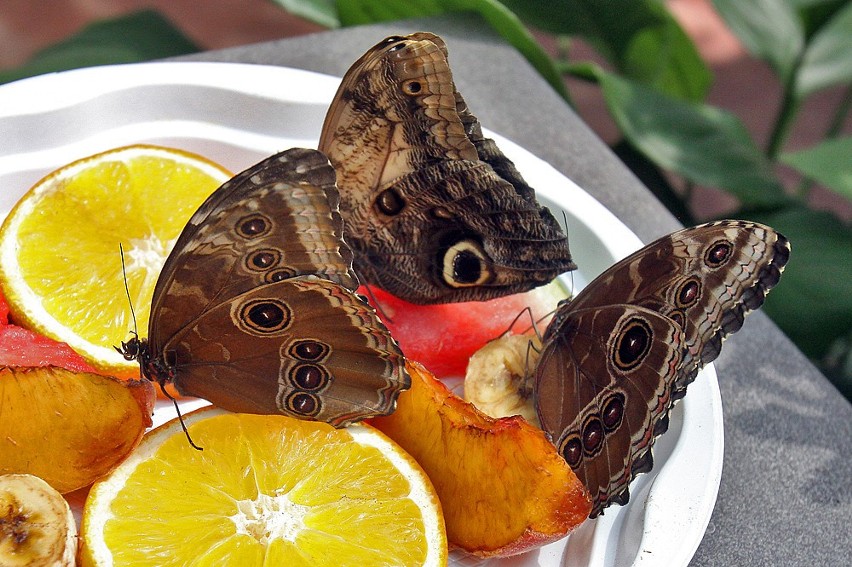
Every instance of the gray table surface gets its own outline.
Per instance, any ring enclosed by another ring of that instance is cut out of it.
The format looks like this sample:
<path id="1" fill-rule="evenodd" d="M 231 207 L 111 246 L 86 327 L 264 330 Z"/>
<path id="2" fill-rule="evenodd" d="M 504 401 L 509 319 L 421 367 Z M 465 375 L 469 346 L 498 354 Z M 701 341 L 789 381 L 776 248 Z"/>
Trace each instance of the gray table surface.
<path id="1" fill-rule="evenodd" d="M 707 532 L 690 565 L 852 565 L 852 407 L 764 314 L 758 312 L 749 317 L 743 330 L 727 340 L 716 365 L 723 400 L 725 437 L 724 468 L 718 498 Z M 513 48 L 509 47 L 478 20 L 458 17 L 402 22 L 345 29 L 278 41 L 198 54 L 180 59 L 268 64 L 342 75 L 356 58 L 385 36 L 423 30 L 436 32 L 447 41 L 454 78 L 470 107 L 485 126 L 517 142 L 561 171 L 601 202 L 646 242 L 679 228 L 679 224 Z"/>

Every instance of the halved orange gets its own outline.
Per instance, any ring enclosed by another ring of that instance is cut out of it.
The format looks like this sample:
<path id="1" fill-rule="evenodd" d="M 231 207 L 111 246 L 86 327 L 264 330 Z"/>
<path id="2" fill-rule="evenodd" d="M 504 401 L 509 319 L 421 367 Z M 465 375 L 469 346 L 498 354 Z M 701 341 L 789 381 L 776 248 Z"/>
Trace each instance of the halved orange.
<path id="1" fill-rule="evenodd" d="M 31 188 L 11 211 L 0 229 L 0 282 L 16 322 L 71 346 L 96 368 L 121 375 L 139 373 L 135 363 L 126 361 L 113 349 L 134 329 L 125 290 L 119 244 L 124 248 L 127 281 L 139 329 L 146 330 L 153 290 L 163 263 L 186 222 L 208 195 L 232 176 L 227 170 L 203 157 L 180 150 L 147 145 L 134 145 L 111 150 L 75 161 L 51 173 Z"/>
<path id="2" fill-rule="evenodd" d="M 267 565 L 334 567 L 374 565 L 437 566 L 447 563 L 447 541 L 439 501 L 427 476 L 411 457 L 378 430 L 363 424 L 338 430 L 326 424 L 273 415 L 234 414 L 208 407 L 184 417 L 191 439 L 204 449 L 200 452 L 190 447 L 177 419 L 148 434 L 135 452 L 107 477 L 94 485 L 86 501 L 82 526 L 82 565 L 87 566 Z"/>

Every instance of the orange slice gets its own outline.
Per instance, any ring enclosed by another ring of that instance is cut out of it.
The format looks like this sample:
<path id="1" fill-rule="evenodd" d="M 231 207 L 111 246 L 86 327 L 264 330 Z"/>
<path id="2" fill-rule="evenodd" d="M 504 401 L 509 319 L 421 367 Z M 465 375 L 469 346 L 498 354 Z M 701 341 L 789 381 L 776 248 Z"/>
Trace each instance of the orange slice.
<path id="1" fill-rule="evenodd" d="M 439 501 L 429 480 L 414 460 L 382 433 L 364 424 L 337 430 L 323 423 L 302 421 L 283 416 L 234 414 L 206 407 L 184 417 L 191 437 L 204 451 L 191 448 L 176 419 L 146 435 L 138 449 L 109 476 L 94 485 L 85 504 L 82 528 L 82 566 L 179 565 L 277 565 L 325 567 L 377 565 L 436 566 L 447 563 L 447 542 Z"/>
<path id="2" fill-rule="evenodd" d="M 119 244 L 123 245 L 127 265 L 126 276 L 140 329 L 146 329 L 153 290 L 162 265 L 186 222 L 208 195 L 232 176 L 228 171 L 198 155 L 174 149 L 143 145 L 136 145 L 111 150 L 73 162 L 49 174 L 30 189 L 11 211 L 0 229 L 0 285 L 5 293 L 14 319 L 21 324 L 71 346 L 98 369 L 122 375 L 139 374 L 134 362 L 125 361 L 112 347 L 128 337 L 133 325 L 124 286 Z"/>

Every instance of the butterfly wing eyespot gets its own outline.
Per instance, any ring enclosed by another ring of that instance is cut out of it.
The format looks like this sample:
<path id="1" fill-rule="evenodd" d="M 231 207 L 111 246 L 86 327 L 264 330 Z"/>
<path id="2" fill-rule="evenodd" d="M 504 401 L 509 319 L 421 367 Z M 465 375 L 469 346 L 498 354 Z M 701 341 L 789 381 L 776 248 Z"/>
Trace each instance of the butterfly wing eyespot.
<path id="1" fill-rule="evenodd" d="M 322 411 L 322 403 L 318 396 L 311 393 L 300 391 L 296 391 L 288 394 L 284 400 L 279 403 L 285 412 L 295 417 L 306 418 L 314 418 Z"/>
<path id="2" fill-rule="evenodd" d="M 693 276 L 686 279 L 679 287 L 676 294 L 676 306 L 680 309 L 688 308 L 694 304 L 700 298 L 701 290 L 701 281 L 697 276 Z"/>
<path id="3" fill-rule="evenodd" d="M 289 356 L 297 360 L 310 361 L 314 362 L 323 360 L 328 357 L 331 351 L 331 345 L 315 339 L 301 339 L 294 342 L 289 348 Z"/>
<path id="4" fill-rule="evenodd" d="M 405 200 L 395 188 L 389 188 L 382 191 L 375 200 L 375 206 L 378 211 L 385 216 L 392 217 L 399 215 L 405 209 Z"/>
<path id="5" fill-rule="evenodd" d="M 271 248 L 262 248 L 248 254 L 245 259 L 244 265 L 248 271 L 265 272 L 279 265 L 281 261 L 282 255 L 281 251 Z"/>
<path id="6" fill-rule="evenodd" d="M 490 267 L 491 261 L 480 244 L 471 238 L 463 238 L 455 241 L 443 251 L 443 264 L 442 277 L 450 287 L 462 287 L 483 285 L 493 279 L 493 273 Z"/>
<path id="7" fill-rule="evenodd" d="M 288 373 L 291 384 L 295 387 L 301 390 L 314 392 L 325 388 L 329 384 L 330 378 L 328 371 L 319 365 L 307 363 L 302 363 L 290 369 Z"/>
<path id="8" fill-rule="evenodd" d="M 239 219 L 235 227 L 236 233 L 245 238 L 250 239 L 257 238 L 266 235 L 272 230 L 274 225 L 272 219 L 261 213 L 253 213 Z"/>
<path id="9" fill-rule="evenodd" d="M 293 311 L 285 302 L 273 297 L 265 297 L 263 298 L 254 298 L 243 303 L 235 303 L 232 309 L 232 318 L 238 327 L 244 332 L 255 335 L 267 335 L 275 333 L 280 333 L 289 327 L 293 318 Z"/>

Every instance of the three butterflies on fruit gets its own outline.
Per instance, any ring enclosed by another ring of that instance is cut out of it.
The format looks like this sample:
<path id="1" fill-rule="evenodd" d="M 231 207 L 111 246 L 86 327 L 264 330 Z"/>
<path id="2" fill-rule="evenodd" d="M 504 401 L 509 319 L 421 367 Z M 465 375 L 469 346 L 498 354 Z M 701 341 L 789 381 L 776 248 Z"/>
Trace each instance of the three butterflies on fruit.
<path id="1" fill-rule="evenodd" d="M 482 132 L 479 123 L 453 85 L 444 42 L 432 33 L 418 33 L 403 37 L 389 37 L 370 49 L 347 72 L 328 112 L 317 150 L 291 149 L 268 158 L 231 179 L 209 197 L 188 222 L 163 267 L 154 292 L 147 339 L 134 338 L 121 346 L 126 357 L 139 360 L 144 376 L 163 385 L 171 382 L 181 394 L 202 397 L 227 410 L 254 413 L 277 413 L 339 425 L 393 412 L 398 394 L 410 386 L 399 347 L 368 303 L 355 292 L 360 279 L 415 304 L 481 300 L 529 290 L 575 268 L 564 232 L 514 166 Z M 534 371 L 534 400 L 542 427 L 590 492 L 595 517 L 610 503 L 626 503 L 631 478 L 651 469 L 653 440 L 667 429 L 669 412 L 702 366 L 717 357 L 724 337 L 740 328 L 745 314 L 761 305 L 768 291 L 777 283 L 790 251 L 787 240 L 769 227 L 750 222 L 721 221 L 675 232 L 652 243 L 611 267 L 571 300 L 561 302 L 543 336 L 542 353 Z"/>

